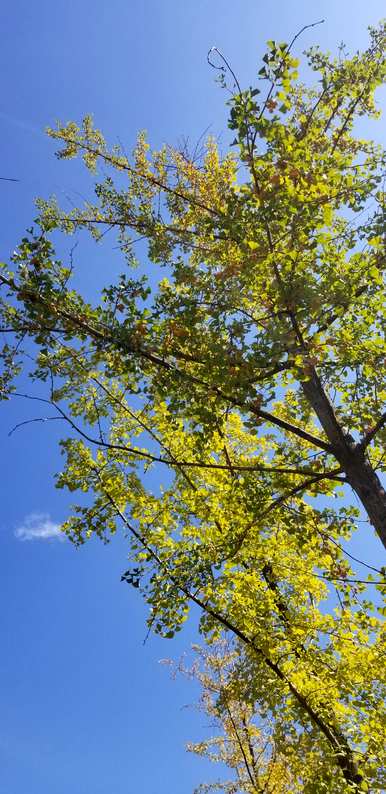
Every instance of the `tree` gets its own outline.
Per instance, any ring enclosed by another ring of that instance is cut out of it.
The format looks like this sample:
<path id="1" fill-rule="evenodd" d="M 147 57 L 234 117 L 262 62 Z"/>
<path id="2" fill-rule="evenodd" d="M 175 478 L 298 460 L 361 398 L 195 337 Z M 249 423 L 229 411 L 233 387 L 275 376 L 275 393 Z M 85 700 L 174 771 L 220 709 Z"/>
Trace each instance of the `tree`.
<path id="1" fill-rule="evenodd" d="M 256 720 L 256 712 L 243 691 L 242 680 L 239 676 L 238 653 L 230 642 L 220 641 L 208 650 L 198 646 L 192 646 L 196 657 L 193 665 L 187 668 L 182 659 L 178 666 L 173 665 L 174 671 L 200 683 L 201 695 L 197 708 L 210 718 L 210 727 L 216 730 L 216 735 L 198 743 L 189 743 L 186 749 L 215 763 L 221 763 L 235 772 L 235 779 L 200 785 L 194 794 L 205 794 L 212 791 L 223 791 L 227 794 L 237 794 L 242 791 L 248 794 L 277 794 L 293 793 L 304 790 L 291 775 L 288 763 L 288 753 L 283 754 L 283 742 L 279 742 L 281 750 L 276 749 L 275 725 L 266 726 L 264 731 Z M 299 747 L 296 754 L 299 758 Z"/>
<path id="2" fill-rule="evenodd" d="M 14 272 L 2 269 L 2 330 L 11 339 L 3 347 L 2 395 L 20 394 L 12 379 L 23 364 L 21 349 L 26 342 L 27 361 L 36 356 L 31 378 L 47 385 L 46 397 L 28 395 L 52 406 L 72 430 L 61 446 L 66 461 L 56 485 L 90 494 L 63 526 L 67 534 L 78 545 L 94 534 L 106 541 L 120 524 L 131 539 L 131 567 L 122 578 L 142 590 L 150 606 L 149 626 L 168 638 L 181 628 L 192 602 L 201 609 L 200 631 L 209 642 L 229 634 L 237 642 L 238 676 L 245 708 L 258 708 L 261 720 L 275 725 L 275 752 L 288 758 L 289 773 L 303 792 L 369 791 L 386 786 L 384 756 L 384 642 L 379 601 L 386 588 L 385 569 L 367 565 L 368 574 L 358 574 L 352 563 L 360 563 L 344 547 L 357 525 L 359 501 L 382 542 L 386 546 L 386 494 L 380 478 L 385 469 L 385 194 L 383 187 L 385 151 L 356 134 L 359 117 L 378 117 L 373 92 L 386 78 L 386 24 L 370 30 L 370 48 L 351 57 L 343 49 L 335 59 L 312 47 L 306 58 L 317 79 L 312 87 L 300 83 L 291 45 L 269 42 L 256 88 L 242 89 L 222 54 L 210 51 L 210 63 L 216 57 L 221 82 L 235 81 L 229 102 L 235 149 L 223 156 L 212 139 L 201 154 L 167 147 L 152 153 L 143 134 L 129 158 L 120 147 L 109 148 L 90 117 L 48 131 L 61 145 L 60 158 L 82 157 L 92 173 L 100 166 L 109 174 L 95 184 L 95 201 L 66 213 L 53 201 L 41 201 L 37 228 L 24 238 L 14 256 Z M 49 235 L 58 230 L 70 233 L 87 228 L 98 241 L 108 229 L 115 229 L 127 265 L 115 283 L 106 287 L 97 306 L 69 285 L 73 269 L 57 258 Z M 132 248 L 138 236 L 148 241 L 148 264 L 136 279 L 128 273 L 137 262 Z M 168 474 L 159 493 L 154 493 L 147 472 L 157 465 Z M 368 585 L 378 590 L 377 608 L 368 594 Z M 167 275 L 157 282 L 160 267 Z"/>

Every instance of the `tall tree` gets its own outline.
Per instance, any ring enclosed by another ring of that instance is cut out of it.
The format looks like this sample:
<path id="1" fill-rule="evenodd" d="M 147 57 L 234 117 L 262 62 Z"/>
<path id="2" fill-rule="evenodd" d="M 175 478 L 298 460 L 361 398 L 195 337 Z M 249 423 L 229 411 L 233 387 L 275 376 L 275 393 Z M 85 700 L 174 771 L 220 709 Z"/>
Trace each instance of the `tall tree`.
<path id="1" fill-rule="evenodd" d="M 47 386 L 46 397 L 29 396 L 53 407 L 74 431 L 61 443 L 66 462 L 56 484 L 91 494 L 63 526 L 69 537 L 78 544 L 94 533 L 106 541 L 120 524 L 131 538 L 132 566 L 122 578 L 143 590 L 150 607 L 149 625 L 167 637 L 182 627 L 192 601 L 202 610 L 201 633 L 210 641 L 228 633 L 238 641 L 238 678 L 245 707 L 258 708 L 261 719 L 275 724 L 276 753 L 287 756 L 290 774 L 304 792 L 370 791 L 385 786 L 384 653 L 381 622 L 368 594 L 368 585 L 385 593 L 385 569 L 367 566 L 368 573 L 356 574 L 355 559 L 344 547 L 356 527 L 358 500 L 381 541 L 386 546 L 386 494 L 380 478 L 385 469 L 385 206 L 383 149 L 355 133 L 359 117 L 378 117 L 373 93 L 386 79 L 386 25 L 370 30 L 370 48 L 351 57 L 343 50 L 336 59 L 313 47 L 306 58 L 316 78 L 313 87 L 300 83 L 291 45 L 269 42 L 256 88 L 244 90 L 219 51 L 209 53 L 224 86 L 231 79 L 230 128 L 235 132 L 234 149 L 222 157 L 212 139 L 201 154 L 167 147 L 152 153 L 142 134 L 131 158 L 119 147 L 109 148 L 90 118 L 48 131 L 61 145 L 59 158 L 81 155 L 92 173 L 100 166 L 107 175 L 95 184 L 95 200 L 66 214 L 54 201 L 40 201 L 39 227 L 21 242 L 14 258 L 15 272 L 2 268 L 1 323 L 10 340 L 3 347 L 2 395 L 18 393 L 11 379 L 22 363 L 23 342 L 37 362 L 30 375 Z M 114 228 L 127 265 L 115 283 L 105 288 L 99 305 L 69 286 L 73 268 L 57 260 L 49 235 L 56 230 L 72 233 L 85 227 L 97 239 Z M 141 276 L 133 278 L 127 269 L 137 264 L 132 248 L 138 236 L 148 241 L 148 261 Z M 169 473 L 157 494 L 146 472 L 157 465 Z M 357 496 L 353 506 L 346 506 L 349 494 Z M 158 268 L 165 267 L 165 277 L 158 280 Z"/>

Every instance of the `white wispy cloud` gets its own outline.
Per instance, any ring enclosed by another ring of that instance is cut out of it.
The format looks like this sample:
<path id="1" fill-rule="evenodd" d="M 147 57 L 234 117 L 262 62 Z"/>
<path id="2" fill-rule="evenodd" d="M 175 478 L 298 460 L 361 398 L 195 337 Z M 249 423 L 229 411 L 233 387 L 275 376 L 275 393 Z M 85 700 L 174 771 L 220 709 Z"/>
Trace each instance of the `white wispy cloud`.
<path id="1" fill-rule="evenodd" d="M 13 126 L 33 134 L 37 135 L 42 136 L 44 131 L 29 121 L 17 118 L 7 113 L 0 111 L 0 120 L 1 120 Z"/>
<path id="2" fill-rule="evenodd" d="M 22 524 L 16 528 L 14 534 L 17 539 L 22 541 L 43 540 L 50 540 L 55 539 L 60 541 L 64 541 L 64 536 L 60 529 L 60 525 L 52 521 L 49 514 L 45 513 L 31 513 L 25 517 Z"/>

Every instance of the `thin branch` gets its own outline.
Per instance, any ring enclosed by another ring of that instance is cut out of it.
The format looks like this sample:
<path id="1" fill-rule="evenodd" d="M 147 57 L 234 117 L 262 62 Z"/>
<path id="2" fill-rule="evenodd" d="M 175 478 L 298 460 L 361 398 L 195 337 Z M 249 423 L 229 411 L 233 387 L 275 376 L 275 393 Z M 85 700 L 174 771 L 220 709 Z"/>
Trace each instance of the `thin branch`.
<path id="1" fill-rule="evenodd" d="M 346 583 L 356 583 L 371 584 L 376 586 L 380 585 L 386 585 L 386 580 L 378 580 L 376 581 L 371 579 L 365 580 L 354 578 L 343 577 L 335 576 L 329 576 L 313 572 L 312 576 L 326 580 L 334 582 L 339 581 Z"/>
<path id="2" fill-rule="evenodd" d="M 50 417 L 34 418 L 29 420 L 23 421 L 15 425 L 8 433 L 9 437 L 17 430 L 23 426 L 28 425 L 32 423 L 39 422 L 43 422 L 58 420 L 62 420 L 65 418 L 60 416 L 53 416 L 55 417 Z"/>
<path id="3" fill-rule="evenodd" d="M 386 412 L 384 412 L 371 430 L 367 433 L 365 435 L 362 440 L 358 443 L 357 449 L 364 452 L 379 431 L 385 426 L 386 422 Z"/>
<path id="4" fill-rule="evenodd" d="M 324 23 L 325 19 L 312 23 L 311 23 L 302 27 L 296 35 L 295 35 L 286 49 L 286 55 L 290 52 L 297 39 L 301 36 L 304 31 L 308 29 Z M 259 119 L 262 118 L 268 103 L 271 97 L 277 82 L 278 77 L 274 77 L 276 78 L 271 81 L 271 85 L 259 115 Z M 281 59 L 281 65 L 283 65 L 284 58 Z"/>
<path id="5" fill-rule="evenodd" d="M 225 72 L 227 69 L 233 78 L 239 94 L 241 94 L 242 90 L 238 79 L 226 58 L 222 53 L 216 46 L 212 46 L 207 55 L 207 61 L 210 66 L 215 69 L 219 71 Z M 210 60 L 210 55 L 212 52 L 216 52 L 221 60 L 225 65 L 226 69 L 222 66 L 218 66 Z"/>
<path id="6" fill-rule="evenodd" d="M 91 436 L 79 427 L 67 413 L 53 400 L 13 391 L 12 396 L 39 401 L 52 406 L 60 413 L 60 417 L 51 417 L 58 419 L 64 419 L 72 428 L 78 434 L 90 443 L 103 448 L 135 455 L 151 462 L 160 463 L 170 466 L 189 468 L 210 469 L 228 471 L 234 470 L 278 474 L 300 475 L 302 476 L 314 474 L 313 478 L 304 483 L 304 488 L 308 484 L 324 479 L 343 480 L 337 475 L 341 469 L 316 474 L 309 469 L 297 469 L 282 467 L 275 467 L 258 464 L 245 465 L 231 464 L 207 463 L 200 461 L 179 461 L 173 458 L 168 459 L 125 445 L 108 442 Z M 21 423 L 16 427 L 36 421 L 47 421 L 43 418 L 30 420 Z M 296 492 L 300 486 L 292 491 Z"/>
<path id="7" fill-rule="evenodd" d="M 322 19 L 313 23 L 310 23 L 302 27 L 294 36 L 287 48 L 287 49 L 288 54 L 297 40 L 305 31 L 319 25 L 324 24 L 325 20 L 326 19 Z"/>

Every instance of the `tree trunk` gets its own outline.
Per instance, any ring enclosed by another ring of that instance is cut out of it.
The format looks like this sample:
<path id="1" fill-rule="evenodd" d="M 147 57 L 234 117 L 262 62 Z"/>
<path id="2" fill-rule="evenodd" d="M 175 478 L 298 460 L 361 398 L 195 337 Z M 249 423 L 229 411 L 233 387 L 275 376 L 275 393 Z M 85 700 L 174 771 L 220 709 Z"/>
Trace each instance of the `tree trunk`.
<path id="1" fill-rule="evenodd" d="M 302 383 L 303 392 L 315 412 L 326 435 L 331 445 L 331 452 L 337 459 L 346 475 L 347 481 L 356 493 L 379 537 L 384 547 L 386 548 L 386 493 L 376 473 L 366 458 L 365 453 L 349 434 L 344 433 L 336 417 L 332 406 L 325 392 L 322 384 L 315 370 L 309 379 Z"/>
<path id="2" fill-rule="evenodd" d="M 377 475 L 362 453 L 357 457 L 354 451 L 352 455 L 352 460 L 348 462 L 345 468 L 347 479 L 349 483 L 358 496 L 369 517 L 371 523 L 375 529 L 381 541 L 386 549 L 386 493 Z"/>

